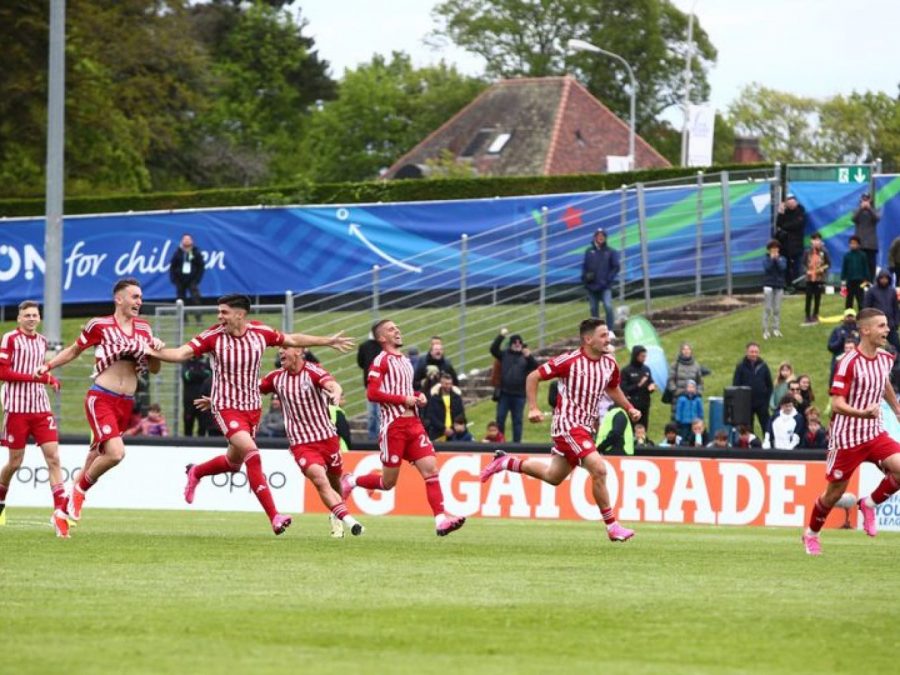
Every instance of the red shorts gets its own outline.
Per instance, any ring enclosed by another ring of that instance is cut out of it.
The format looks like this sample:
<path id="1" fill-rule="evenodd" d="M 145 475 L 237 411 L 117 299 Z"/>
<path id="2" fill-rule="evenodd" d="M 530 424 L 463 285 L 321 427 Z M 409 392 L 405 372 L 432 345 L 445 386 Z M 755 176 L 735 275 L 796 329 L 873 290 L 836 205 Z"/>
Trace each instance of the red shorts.
<path id="1" fill-rule="evenodd" d="M 88 389 L 85 400 L 85 410 L 87 419 L 91 432 L 91 449 L 99 447 L 102 453 L 102 444 L 113 438 L 120 437 L 128 427 L 134 403 L 134 397 L 93 389 Z"/>
<path id="2" fill-rule="evenodd" d="M 291 451 L 300 469 L 305 473 L 307 468 L 313 465 L 323 466 L 329 474 L 342 475 L 342 460 L 340 450 L 340 440 L 337 435 L 323 440 L 304 444 L 291 446 Z"/>
<path id="3" fill-rule="evenodd" d="M 247 431 L 254 439 L 257 431 L 261 416 L 261 409 L 250 410 L 222 409 L 213 412 L 214 419 L 223 435 L 228 438 L 241 431 Z"/>
<path id="4" fill-rule="evenodd" d="M 46 443 L 58 441 L 57 423 L 51 411 L 40 413 L 5 413 L 3 422 L 2 439 L 2 445 L 12 450 L 20 450 L 26 447 L 29 435 L 33 436 L 35 443 L 40 446 Z"/>
<path id="5" fill-rule="evenodd" d="M 383 465 L 387 467 L 396 467 L 400 465 L 401 461 L 406 460 L 412 463 L 418 460 L 435 454 L 434 447 L 418 417 L 398 417 L 389 424 L 387 429 L 382 431 L 379 438 L 380 458 Z"/>
<path id="6" fill-rule="evenodd" d="M 877 465 L 892 455 L 900 453 L 900 445 L 884 431 L 880 435 L 860 445 L 847 449 L 838 449 L 829 451 L 826 461 L 826 478 L 828 482 L 839 482 L 849 480 L 856 470 L 865 460 Z"/>
<path id="7" fill-rule="evenodd" d="M 575 427 L 564 434 L 552 437 L 555 446 L 551 450 L 552 453 L 564 457 L 571 466 L 575 467 L 580 465 L 582 459 L 596 450 L 593 434 L 587 430 L 581 427 Z"/>

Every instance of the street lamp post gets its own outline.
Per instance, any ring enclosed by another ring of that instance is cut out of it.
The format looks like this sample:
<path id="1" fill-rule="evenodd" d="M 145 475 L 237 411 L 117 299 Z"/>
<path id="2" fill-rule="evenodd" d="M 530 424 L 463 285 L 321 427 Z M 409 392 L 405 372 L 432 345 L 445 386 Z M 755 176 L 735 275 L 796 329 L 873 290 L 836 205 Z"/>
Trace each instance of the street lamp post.
<path id="1" fill-rule="evenodd" d="M 634 169 L 635 161 L 635 124 L 636 96 L 637 86 L 633 71 L 628 62 L 621 56 L 617 54 L 603 49 L 586 41 L 578 39 L 570 39 L 567 44 L 569 51 L 584 51 L 603 54 L 616 60 L 623 64 L 627 71 L 630 81 L 631 86 L 630 99 L 630 112 L 629 145 L 628 153 L 629 159 L 629 168 Z"/>

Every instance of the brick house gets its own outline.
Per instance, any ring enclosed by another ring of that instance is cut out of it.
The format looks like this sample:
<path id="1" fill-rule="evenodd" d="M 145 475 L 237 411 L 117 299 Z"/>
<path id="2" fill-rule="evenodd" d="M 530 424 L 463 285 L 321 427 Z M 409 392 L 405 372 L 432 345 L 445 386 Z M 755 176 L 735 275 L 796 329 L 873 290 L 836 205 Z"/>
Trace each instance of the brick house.
<path id="1" fill-rule="evenodd" d="M 540 78 L 520 78 L 499 81 L 481 94 L 392 165 L 384 174 L 383 178 L 419 178 L 429 173 L 428 160 L 437 160 L 447 149 L 456 160 L 470 163 L 477 175 L 553 175 L 607 172 L 607 156 L 627 156 L 629 125 L 612 112 L 571 76 Z M 635 139 L 635 169 L 669 167 L 669 162 L 638 135 Z"/>

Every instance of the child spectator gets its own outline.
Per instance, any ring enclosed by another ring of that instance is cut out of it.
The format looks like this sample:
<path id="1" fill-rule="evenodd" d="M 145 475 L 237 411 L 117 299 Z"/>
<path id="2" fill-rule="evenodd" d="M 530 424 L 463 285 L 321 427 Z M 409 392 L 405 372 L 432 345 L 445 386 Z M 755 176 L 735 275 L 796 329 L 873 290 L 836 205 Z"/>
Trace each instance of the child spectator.
<path id="1" fill-rule="evenodd" d="M 498 423 L 492 419 L 486 426 L 486 432 L 482 442 L 499 444 L 505 442 L 505 436 L 501 432 Z"/>
<path id="2" fill-rule="evenodd" d="M 680 445 L 687 447 L 706 447 L 710 442 L 709 434 L 706 430 L 704 421 L 699 418 L 694 418 L 691 423 L 688 434 L 682 438 Z"/>
<path id="3" fill-rule="evenodd" d="M 687 380 L 685 392 L 677 398 L 675 421 L 678 425 L 678 435 L 684 438 L 690 433 L 690 429 L 692 424 L 695 419 L 703 419 L 703 410 L 702 399 L 698 396 L 696 382 L 693 380 Z"/>
<path id="4" fill-rule="evenodd" d="M 746 425 L 740 425 L 738 428 L 738 436 L 734 444 L 734 448 L 761 448 L 761 441 L 753 434 L 750 427 Z"/>
<path id="5" fill-rule="evenodd" d="M 460 415 L 454 418 L 452 428 L 452 433 L 448 435 L 447 440 L 449 441 L 462 442 L 474 442 L 474 438 L 468 428 L 465 416 Z"/>
<path id="6" fill-rule="evenodd" d="M 791 394 L 787 394 L 781 399 L 778 413 L 771 418 L 763 443 L 763 449 L 793 449 L 799 446 L 801 439 L 805 433 L 805 421 L 802 415 L 796 411 L 794 398 Z"/>
<path id="7" fill-rule="evenodd" d="M 805 251 L 803 258 L 803 265 L 806 277 L 805 294 L 805 320 L 804 325 L 813 325 L 819 322 L 819 315 L 820 303 L 827 271 L 831 263 L 828 252 L 819 233 L 815 232 L 810 237 L 810 248 Z"/>
<path id="8" fill-rule="evenodd" d="M 763 280 L 764 306 L 762 319 L 763 339 L 768 339 L 770 335 L 769 328 L 775 337 L 783 337 L 780 328 L 780 320 L 785 281 L 785 276 L 788 267 L 786 259 L 779 253 L 781 245 L 777 239 L 771 239 L 767 245 L 767 252 L 763 261 Z"/>
<path id="9" fill-rule="evenodd" d="M 646 433 L 646 429 L 644 425 L 640 423 L 634 425 L 634 448 L 651 448 L 656 446 L 653 441 L 648 438 Z"/>
<path id="10" fill-rule="evenodd" d="M 164 437 L 169 435 L 166 420 L 158 403 L 151 403 L 148 408 L 148 412 L 146 417 L 142 418 L 138 424 L 125 432 L 125 435 L 151 436 Z"/>
<path id="11" fill-rule="evenodd" d="M 665 425 L 664 434 L 664 439 L 660 442 L 659 447 L 675 447 L 680 445 L 682 440 L 681 436 L 678 435 L 678 426 L 675 422 L 670 422 Z"/>
<path id="12" fill-rule="evenodd" d="M 717 430 L 711 443 L 709 443 L 708 447 L 719 449 L 727 449 L 729 446 L 729 434 L 727 430 L 722 428 Z"/>
<path id="13" fill-rule="evenodd" d="M 806 448 L 823 449 L 827 448 L 828 440 L 826 432 L 821 425 L 819 412 L 814 406 L 807 409 L 806 422 L 806 430 L 801 439 L 800 447 Z"/>
<path id="14" fill-rule="evenodd" d="M 860 238 L 853 234 L 849 241 L 850 250 L 844 255 L 841 272 L 841 280 L 842 284 L 841 295 L 845 296 L 845 309 L 852 308 L 855 300 L 858 310 L 862 309 L 864 298 L 864 284 L 868 285 L 871 274 L 868 265 L 868 259 L 865 253 L 860 248 Z"/>

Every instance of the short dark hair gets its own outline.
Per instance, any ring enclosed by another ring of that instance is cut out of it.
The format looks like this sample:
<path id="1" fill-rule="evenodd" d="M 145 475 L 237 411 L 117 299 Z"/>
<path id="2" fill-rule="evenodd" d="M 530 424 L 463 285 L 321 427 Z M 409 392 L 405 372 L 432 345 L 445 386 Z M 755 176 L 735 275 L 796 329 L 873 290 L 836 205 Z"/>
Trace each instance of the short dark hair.
<path id="1" fill-rule="evenodd" d="M 117 294 L 120 291 L 129 286 L 135 286 L 141 289 L 141 284 L 136 278 L 132 277 L 127 277 L 121 279 L 117 281 L 113 288 L 113 295 Z"/>
<path id="2" fill-rule="evenodd" d="M 759 343 L 755 341 L 751 341 L 746 344 L 745 349 L 749 349 L 752 345 L 753 346 L 759 347 Z"/>
<path id="3" fill-rule="evenodd" d="M 606 325 L 604 321 L 598 318 L 590 318 L 582 321 L 579 326 L 579 335 L 583 338 L 584 336 L 592 334 L 598 327 Z"/>
<path id="4" fill-rule="evenodd" d="M 850 236 L 849 241 L 851 242 L 856 241 L 857 244 L 861 244 L 861 240 L 856 234 Z"/>
<path id="5" fill-rule="evenodd" d="M 218 297 L 217 304 L 225 305 L 233 309 L 240 309 L 249 312 L 251 307 L 251 301 L 248 295 L 242 294 L 229 294 Z"/>
<path id="6" fill-rule="evenodd" d="M 447 371 L 440 371 L 440 379 L 453 379 L 453 376 Z"/>
<path id="7" fill-rule="evenodd" d="M 664 432 L 668 433 L 672 432 L 677 433 L 678 429 L 678 425 L 674 422 L 670 422 L 665 425 Z"/>
<path id="8" fill-rule="evenodd" d="M 382 326 L 391 321 L 390 319 L 383 319 L 372 325 L 371 332 L 374 340 L 378 341 L 379 332 Z"/>
<path id="9" fill-rule="evenodd" d="M 810 239 L 822 239 L 822 237 L 820 233 L 819 232 L 815 232 L 810 235 Z"/>
<path id="10" fill-rule="evenodd" d="M 787 404 L 794 404 L 795 402 L 794 398 L 789 394 L 784 394 L 779 401 L 779 406 Z"/>
<path id="11" fill-rule="evenodd" d="M 19 313 L 20 312 L 30 308 L 36 308 L 40 309 L 39 303 L 33 300 L 26 300 L 21 302 L 18 306 Z"/>
<path id="12" fill-rule="evenodd" d="M 461 424 L 465 425 L 467 424 L 467 420 L 465 416 L 466 415 L 457 415 L 453 420 L 454 425 L 455 424 Z"/>
<path id="13" fill-rule="evenodd" d="M 491 420 L 487 422 L 486 427 L 486 428 L 493 427 L 497 427 L 499 430 L 499 425 L 497 421 L 495 420 Z"/>
<path id="14" fill-rule="evenodd" d="M 880 316 L 885 316 L 884 312 L 879 309 L 872 307 L 868 307 L 861 310 L 857 316 L 857 321 L 860 322 L 873 318 Z"/>
<path id="15" fill-rule="evenodd" d="M 766 245 L 766 249 L 769 250 L 773 248 L 781 248 L 781 243 L 776 239 L 770 239 Z"/>

